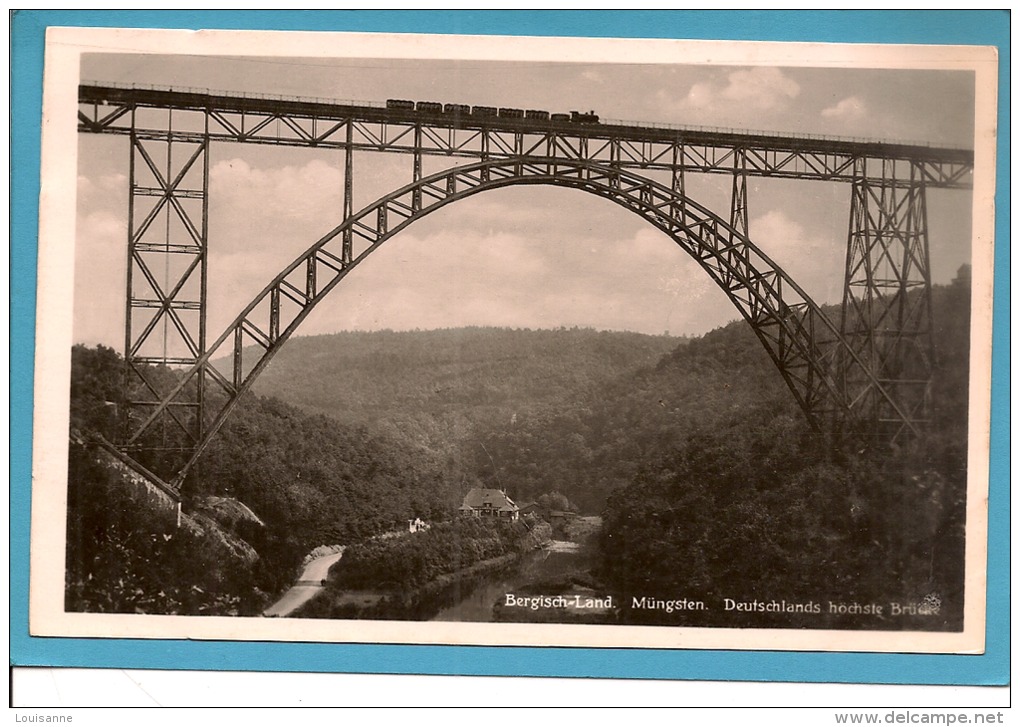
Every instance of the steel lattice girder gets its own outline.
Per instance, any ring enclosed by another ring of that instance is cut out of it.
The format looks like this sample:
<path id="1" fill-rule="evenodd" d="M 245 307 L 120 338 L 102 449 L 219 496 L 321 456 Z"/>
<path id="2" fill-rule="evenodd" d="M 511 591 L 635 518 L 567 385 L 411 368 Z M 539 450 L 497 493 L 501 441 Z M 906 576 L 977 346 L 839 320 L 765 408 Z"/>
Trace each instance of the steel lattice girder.
<path id="1" fill-rule="evenodd" d="M 122 412 L 122 428 L 126 435 L 154 410 L 162 410 L 161 425 L 181 430 L 194 447 L 203 435 L 204 375 L 196 378 L 195 385 L 177 393 L 167 406 L 162 406 L 170 386 L 158 367 L 195 366 L 200 360 L 206 344 L 206 310 L 209 170 L 208 161 L 208 140 L 193 141 L 142 139 L 132 133 L 130 140 L 125 337 L 125 392 L 129 397 Z"/>
<path id="2" fill-rule="evenodd" d="M 934 353 L 927 219 L 923 176 L 915 169 L 902 184 L 873 184 L 862 171 L 861 178 L 852 188 L 841 329 L 848 344 L 896 400 L 912 422 L 919 424 L 925 421 Z M 901 419 L 888 411 L 882 398 L 874 396 L 870 381 L 861 379 L 850 366 L 844 373 L 844 388 L 853 403 L 870 411 L 871 420 L 893 424 L 893 437 L 902 431 Z"/>
<path id="3" fill-rule="evenodd" d="M 855 415 L 834 375 L 833 361 L 841 355 L 883 396 L 885 390 L 820 309 L 791 278 L 745 237 L 708 209 L 666 187 L 631 172 L 597 164 L 549 159 L 494 160 L 442 171 L 405 186 L 367 206 L 319 240 L 276 276 L 181 378 L 165 404 L 205 370 L 226 393 L 225 403 L 205 432 L 190 461 L 178 476 L 178 485 L 242 395 L 313 308 L 361 262 L 381 244 L 418 219 L 453 202 L 487 190 L 519 184 L 546 184 L 574 188 L 597 194 L 635 212 L 668 235 L 699 264 L 728 295 L 759 338 L 813 425 L 820 428 L 827 419 Z M 224 377 L 207 365 L 211 356 L 230 353 L 232 373 Z M 348 230 L 354 247 L 351 263 L 343 263 L 343 240 Z M 133 435 L 134 442 L 161 413 L 158 407 Z M 890 399 L 887 405 L 895 412 L 898 404 Z M 254 360 L 244 360 L 254 351 Z"/>
<path id="4" fill-rule="evenodd" d="M 733 174 L 737 153 L 747 176 L 851 182 L 858 180 L 857 168 L 862 160 L 887 161 L 914 166 L 931 187 L 970 188 L 974 153 L 969 150 L 848 140 L 656 127 L 636 124 L 576 124 L 520 119 L 444 117 L 350 103 L 258 98 L 201 92 L 178 92 L 82 85 L 79 90 L 78 131 L 94 133 L 137 134 L 139 138 L 194 140 L 206 134 L 214 141 L 410 153 L 482 159 L 525 156 L 599 162 L 626 168 L 698 172 Z M 133 111 L 138 108 L 195 110 L 208 115 L 208 131 L 137 127 Z M 882 183 L 881 171 L 872 181 Z"/>

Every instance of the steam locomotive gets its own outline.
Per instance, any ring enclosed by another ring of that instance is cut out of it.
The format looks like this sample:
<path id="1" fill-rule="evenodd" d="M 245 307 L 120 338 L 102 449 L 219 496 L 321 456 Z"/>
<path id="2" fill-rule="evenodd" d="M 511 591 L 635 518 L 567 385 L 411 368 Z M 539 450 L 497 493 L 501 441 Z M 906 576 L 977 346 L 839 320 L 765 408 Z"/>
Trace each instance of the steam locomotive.
<path id="1" fill-rule="evenodd" d="M 390 110 L 411 111 L 436 115 L 445 115 L 486 119 L 523 119 L 537 121 L 548 121 L 562 123 L 599 124 L 599 116 L 592 111 L 586 113 L 575 111 L 568 113 L 552 113 L 542 110 L 526 110 L 514 108 L 485 106 L 470 106 L 463 104 L 442 104 L 438 102 L 388 99 L 385 107 Z"/>

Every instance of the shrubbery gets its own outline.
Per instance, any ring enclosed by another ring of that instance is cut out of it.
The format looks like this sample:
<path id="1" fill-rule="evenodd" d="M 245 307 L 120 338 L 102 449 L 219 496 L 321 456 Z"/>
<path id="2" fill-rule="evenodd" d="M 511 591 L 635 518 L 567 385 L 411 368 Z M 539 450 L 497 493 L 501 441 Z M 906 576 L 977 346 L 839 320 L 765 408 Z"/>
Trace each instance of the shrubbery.
<path id="1" fill-rule="evenodd" d="M 365 588 L 406 591 L 422 586 L 440 576 L 458 571 L 484 560 L 522 552 L 536 546 L 535 538 L 522 522 L 511 523 L 475 518 L 461 518 L 448 522 L 436 524 L 426 531 L 389 538 L 383 538 L 353 545 L 346 550 L 342 559 L 335 565 L 331 576 L 340 588 Z"/>
<path id="2" fill-rule="evenodd" d="M 187 515 L 181 528 L 176 527 L 176 508 L 162 497 L 148 492 L 144 485 L 133 483 L 95 458 L 95 454 L 76 444 L 71 444 L 68 501 L 68 534 L 66 546 L 65 607 L 68 611 L 220 615 L 255 614 L 262 605 L 266 595 L 254 589 L 254 563 L 241 562 L 232 556 L 223 538 L 228 537 L 208 521 L 195 521 Z"/>

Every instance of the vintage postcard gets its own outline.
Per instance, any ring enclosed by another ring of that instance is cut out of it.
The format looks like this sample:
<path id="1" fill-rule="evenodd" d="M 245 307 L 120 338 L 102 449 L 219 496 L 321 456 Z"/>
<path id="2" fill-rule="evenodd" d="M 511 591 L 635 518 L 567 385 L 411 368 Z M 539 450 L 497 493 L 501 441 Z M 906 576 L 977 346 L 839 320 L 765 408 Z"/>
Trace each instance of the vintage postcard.
<path id="1" fill-rule="evenodd" d="M 32 516 L 30 629 L 31 635 L 317 642 L 955 653 L 984 653 L 997 57 L 993 48 L 50 28 L 46 40 Z"/>

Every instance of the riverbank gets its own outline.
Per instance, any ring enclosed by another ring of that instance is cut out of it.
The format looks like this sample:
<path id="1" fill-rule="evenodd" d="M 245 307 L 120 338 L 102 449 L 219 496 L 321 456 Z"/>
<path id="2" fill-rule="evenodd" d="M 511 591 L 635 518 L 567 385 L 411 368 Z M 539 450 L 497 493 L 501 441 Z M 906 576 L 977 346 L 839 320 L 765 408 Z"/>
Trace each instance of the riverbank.
<path id="1" fill-rule="evenodd" d="M 543 521 L 524 523 L 488 523 L 469 520 L 460 520 L 438 525 L 426 533 L 407 534 L 383 543 L 373 542 L 350 547 L 341 565 L 332 569 L 325 589 L 294 614 L 301 617 L 316 618 L 427 620 L 471 591 L 475 584 L 496 573 L 512 568 L 525 555 L 547 545 L 551 539 L 551 528 Z M 472 560 L 472 555 L 489 555 L 461 567 L 450 568 L 451 564 Z M 433 573 L 428 579 L 421 577 L 426 573 Z"/>

